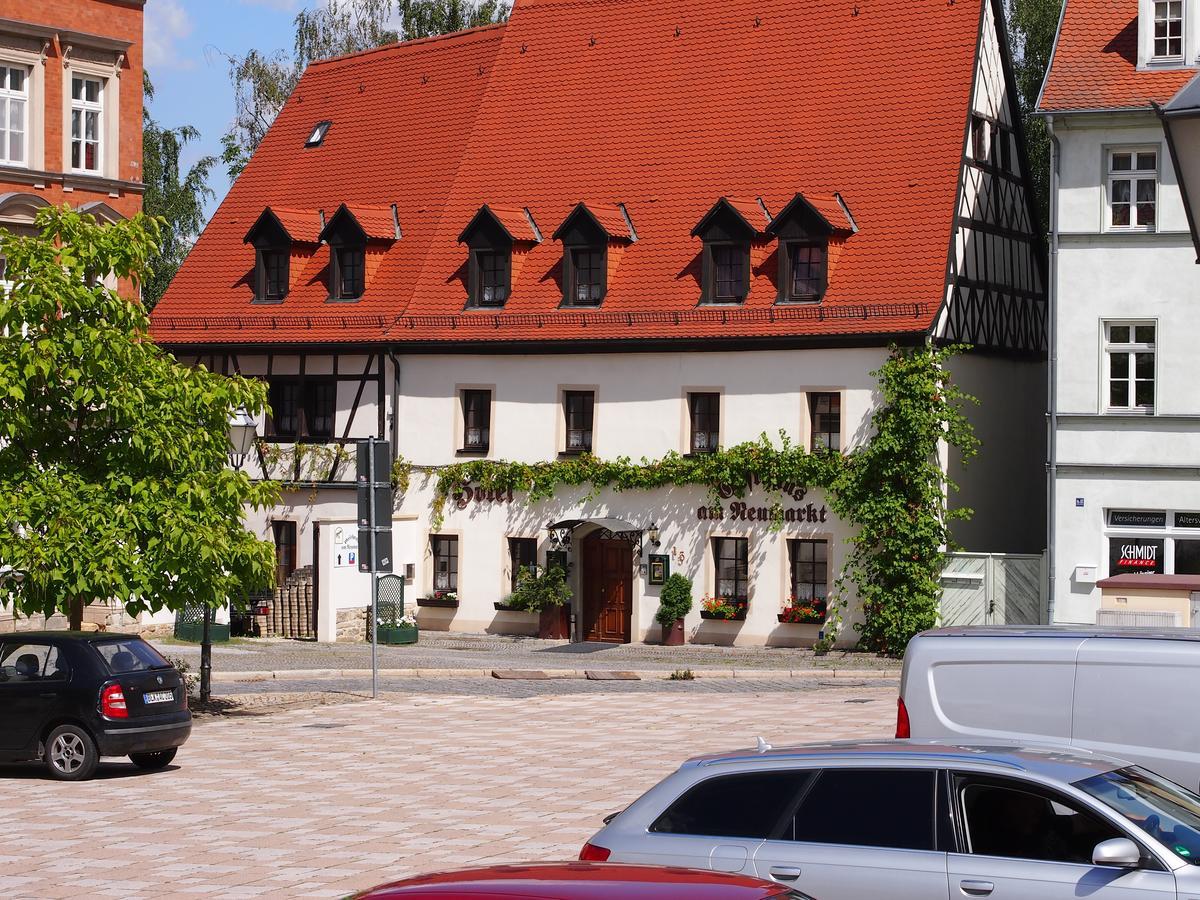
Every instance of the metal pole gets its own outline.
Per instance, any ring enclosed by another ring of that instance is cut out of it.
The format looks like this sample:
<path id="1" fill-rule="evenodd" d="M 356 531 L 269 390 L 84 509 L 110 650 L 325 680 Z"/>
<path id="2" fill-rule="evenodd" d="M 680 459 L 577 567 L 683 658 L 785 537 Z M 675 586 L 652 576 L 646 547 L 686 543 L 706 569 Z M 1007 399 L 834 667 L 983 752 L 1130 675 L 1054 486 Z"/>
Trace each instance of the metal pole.
<path id="1" fill-rule="evenodd" d="M 371 626 L 372 698 L 377 700 L 378 692 L 378 573 L 375 503 L 376 474 L 375 469 L 375 450 L 376 438 L 372 436 L 369 440 L 368 465 L 368 474 L 370 486 L 369 521 L 370 525 L 371 595 Z"/>
<path id="2" fill-rule="evenodd" d="M 208 703 L 211 698 L 211 673 L 212 669 L 211 654 L 212 647 L 211 642 L 210 627 L 212 612 L 211 608 L 206 603 L 204 607 L 201 649 L 200 682 L 200 699 L 202 703 Z"/>

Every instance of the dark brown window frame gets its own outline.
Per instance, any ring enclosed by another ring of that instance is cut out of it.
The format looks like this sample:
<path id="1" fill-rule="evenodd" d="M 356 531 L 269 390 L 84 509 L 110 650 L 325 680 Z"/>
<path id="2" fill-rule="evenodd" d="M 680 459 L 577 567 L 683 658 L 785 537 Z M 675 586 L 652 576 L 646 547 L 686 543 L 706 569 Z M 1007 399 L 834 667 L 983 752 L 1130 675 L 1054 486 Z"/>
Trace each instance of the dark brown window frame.
<path id="1" fill-rule="evenodd" d="M 355 301 L 360 299 L 365 291 L 365 244 L 347 244 L 330 244 L 330 300 L 341 301 Z M 347 270 L 352 280 L 347 285 Z M 343 256 L 357 257 L 349 261 Z"/>
<path id="2" fill-rule="evenodd" d="M 748 602 L 749 585 L 748 538 L 731 536 L 718 536 L 712 538 L 712 549 L 714 565 L 714 594 L 736 602 Z M 721 590 L 722 574 L 722 563 L 732 563 L 734 570 L 732 580 L 735 588 L 731 594 Z"/>
<path id="3" fill-rule="evenodd" d="M 571 245 L 564 248 L 563 265 L 564 300 L 562 305 L 569 307 L 598 307 L 602 304 L 607 292 L 607 246 L 586 245 Z M 591 277 L 587 282 L 588 298 L 580 300 L 579 293 L 582 284 L 579 279 L 582 271 L 591 272 Z M 589 257 L 587 267 L 580 266 L 580 258 L 583 254 Z"/>
<path id="4" fill-rule="evenodd" d="M 490 448 L 490 420 L 492 391 L 488 389 L 465 388 L 460 390 L 460 400 L 463 428 L 461 453 L 486 454 Z M 472 441 L 468 438 L 475 429 L 481 434 L 478 440 Z"/>
<path id="5" fill-rule="evenodd" d="M 841 453 L 842 398 L 840 392 L 809 392 L 808 398 L 810 433 L 810 447 L 814 452 L 819 448 L 824 448 Z M 836 416 L 836 429 L 828 428 L 828 421 L 820 421 L 822 416 Z M 827 408 L 821 408 L 823 404 L 827 404 Z M 823 436 L 824 440 L 819 440 L 819 436 Z"/>
<path id="6" fill-rule="evenodd" d="M 819 240 L 786 240 L 780 242 L 779 253 L 780 268 L 779 275 L 780 288 L 778 299 L 780 303 L 811 303 L 820 302 L 827 288 L 828 268 L 828 242 Z M 816 265 L 816 274 L 817 290 L 813 292 L 797 291 L 796 274 L 797 250 L 819 250 L 820 258 Z"/>
<path id="7" fill-rule="evenodd" d="M 255 301 L 262 303 L 278 303 L 283 301 L 288 293 L 290 274 L 290 248 L 275 246 L 256 247 L 255 286 Z"/>
<path id="8" fill-rule="evenodd" d="M 749 241 L 725 240 L 715 240 L 704 242 L 704 253 L 702 297 L 704 303 L 720 305 L 734 305 L 744 303 L 749 294 L 751 261 Z M 736 254 L 741 271 L 733 278 L 720 279 L 720 271 L 722 264 L 717 255 L 727 251 Z M 728 294 L 718 293 L 718 285 L 723 281 L 740 285 L 740 289 Z"/>
<path id="9" fill-rule="evenodd" d="M 793 538 L 787 540 L 789 568 L 789 580 L 790 596 L 802 601 L 811 600 L 827 601 L 829 590 L 829 541 L 825 539 Z M 811 579 L 802 581 L 799 577 L 799 569 L 805 565 L 812 565 Z M 801 583 L 812 587 L 812 596 L 803 598 L 798 589 Z M 817 544 L 823 548 L 824 559 L 817 559 Z M 818 573 L 822 569 L 824 574 L 823 580 L 818 580 Z M 804 558 L 804 551 L 810 552 L 809 558 Z M 821 588 L 819 595 L 817 588 Z"/>
<path id="10" fill-rule="evenodd" d="M 433 592 L 458 592 L 457 578 L 459 570 L 459 538 L 455 535 L 430 535 L 430 546 L 433 559 Z M 442 559 L 447 562 L 446 583 L 442 585 L 438 585 L 439 563 Z"/>
<path id="11" fill-rule="evenodd" d="M 531 537 L 515 537 L 508 537 L 510 568 L 510 588 L 514 592 L 517 588 L 520 570 L 536 567 L 537 553 L 537 538 Z"/>
<path id="12" fill-rule="evenodd" d="M 687 395 L 689 430 L 688 454 L 703 454 L 715 452 L 720 445 L 720 392 L 690 391 Z M 706 435 L 705 446 L 697 446 L 697 436 L 700 432 Z M 711 404 L 711 409 L 700 409 L 698 406 Z M 702 420 L 706 427 L 700 428 L 696 427 Z M 711 439 L 715 436 L 716 440 Z"/>
<path id="13" fill-rule="evenodd" d="M 479 308 L 502 308 L 511 295 L 512 261 L 512 251 L 497 247 L 472 249 L 470 253 L 470 276 L 471 282 L 470 305 Z M 484 300 L 484 294 L 487 287 L 493 287 L 493 300 Z M 489 272 L 496 273 L 497 278 L 495 283 L 489 285 L 486 280 Z M 487 266 L 484 262 L 491 259 L 497 260 L 502 264 L 498 266 Z M 497 298 L 497 294 L 504 295 Z"/>
<path id="14" fill-rule="evenodd" d="M 564 454 L 574 455 L 591 452 L 593 447 L 595 410 L 595 392 L 588 390 L 564 390 L 563 395 L 563 409 L 565 425 L 565 443 Z M 572 445 L 573 431 L 580 436 L 576 444 Z M 574 417 L 580 417 L 577 421 L 573 422 Z"/>
<path id="15" fill-rule="evenodd" d="M 273 414 L 267 418 L 265 438 L 275 441 L 332 441 L 335 435 L 337 404 L 337 380 L 331 376 L 275 376 L 268 379 L 268 392 Z M 282 396 L 289 389 L 294 395 L 289 404 L 292 408 L 288 413 L 284 414 Z M 279 422 L 294 421 L 294 427 L 287 429 L 280 428 Z M 323 419 L 328 419 L 328 429 L 314 427 Z"/>

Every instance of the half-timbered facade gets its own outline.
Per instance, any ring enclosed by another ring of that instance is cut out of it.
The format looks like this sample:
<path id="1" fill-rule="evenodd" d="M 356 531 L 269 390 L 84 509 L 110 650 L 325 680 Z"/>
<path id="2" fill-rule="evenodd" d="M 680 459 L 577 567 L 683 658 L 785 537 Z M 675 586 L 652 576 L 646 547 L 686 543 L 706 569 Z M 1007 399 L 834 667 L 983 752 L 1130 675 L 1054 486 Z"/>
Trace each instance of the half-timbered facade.
<path id="1" fill-rule="evenodd" d="M 1193 0 L 1068 1 L 1059 28 L 1055 50 L 1039 103 L 1053 136 L 1055 168 L 1052 195 L 1051 238 L 1054 254 L 1056 370 L 1052 406 L 1052 610 L 1054 621 L 1070 623 L 1112 622 L 1195 625 L 1197 611 L 1189 589 L 1170 576 L 1200 575 L 1200 491 L 1195 474 L 1200 444 L 1200 408 L 1195 389 L 1195 348 L 1200 336 L 1194 303 L 1200 280 L 1175 158 L 1156 106 L 1165 106 L 1196 74 L 1200 52 L 1200 5 Z"/>
<path id="2" fill-rule="evenodd" d="M 877 395 L 874 375 L 891 345 L 953 340 L 976 348 L 954 363 L 956 376 L 982 400 L 976 419 L 985 451 L 965 473 L 946 460 L 976 515 L 957 535 L 972 550 L 1039 552 L 1043 497 L 1044 267 L 1036 242 L 1000 7 L 995 1 L 888 3 L 846 11 L 815 2 L 768 8 L 750 0 L 678 4 L 637 0 L 581 5 L 519 0 L 508 23 L 313 64 L 154 313 L 154 337 L 188 362 L 268 380 L 272 407 L 248 471 L 284 482 L 286 503 L 251 523 L 281 546 L 281 568 L 314 565 L 320 636 L 330 639 L 361 621 L 368 579 L 357 572 L 350 442 L 378 434 L 416 468 L 394 514 L 394 557 L 425 628 L 527 632 L 537 622 L 501 607 L 521 567 L 561 552 L 570 564 L 572 637 L 611 641 L 657 639 L 658 583 L 667 568 L 692 577 L 696 593 L 745 603 L 745 621 L 687 620 L 693 639 L 729 643 L 811 643 L 820 627 L 777 620 L 789 598 L 823 601 L 837 576 L 850 534 L 816 490 L 798 484 L 785 499 L 783 528 L 773 529 L 762 492 L 729 498 L 714 511 L 702 487 L 621 493 L 565 490 L 546 502 L 464 489 L 435 526 L 431 469 L 463 459 L 549 460 L 581 453 L 635 459 L 697 453 L 782 432 L 795 442 L 846 451 L 866 440 Z"/>

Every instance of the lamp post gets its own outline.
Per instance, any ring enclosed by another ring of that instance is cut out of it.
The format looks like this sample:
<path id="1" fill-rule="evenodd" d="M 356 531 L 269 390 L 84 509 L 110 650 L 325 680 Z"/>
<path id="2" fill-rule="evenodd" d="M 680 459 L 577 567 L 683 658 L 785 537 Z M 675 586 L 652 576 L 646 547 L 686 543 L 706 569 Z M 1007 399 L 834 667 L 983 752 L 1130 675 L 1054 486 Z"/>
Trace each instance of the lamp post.
<path id="1" fill-rule="evenodd" d="M 1184 209 L 1197 255 L 1197 262 L 1200 262 L 1200 76 L 1196 76 L 1181 88 L 1167 104 L 1152 103 L 1162 124 L 1183 202 Z"/>
<path id="2" fill-rule="evenodd" d="M 229 420 L 228 431 L 228 457 L 230 465 L 236 470 L 240 469 L 253 446 L 257 435 L 257 423 L 250 413 L 243 407 L 235 411 Z M 211 698 L 211 641 L 212 607 L 205 604 L 203 612 L 203 622 L 201 646 L 200 685 L 200 701 L 206 704 Z"/>

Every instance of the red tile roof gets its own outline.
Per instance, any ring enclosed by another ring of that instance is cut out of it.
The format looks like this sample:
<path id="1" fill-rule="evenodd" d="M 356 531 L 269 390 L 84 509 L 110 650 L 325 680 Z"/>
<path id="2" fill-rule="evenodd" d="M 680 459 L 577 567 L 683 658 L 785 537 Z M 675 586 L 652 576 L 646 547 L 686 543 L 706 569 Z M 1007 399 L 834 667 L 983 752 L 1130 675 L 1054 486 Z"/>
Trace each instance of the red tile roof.
<path id="1" fill-rule="evenodd" d="M 269 208 L 286 230 L 293 241 L 309 243 L 316 243 L 322 228 L 322 222 L 318 211 L 314 209 L 304 210 L 291 208 L 272 204 Z"/>
<path id="2" fill-rule="evenodd" d="M 1042 112 L 1080 110 L 1123 109 L 1148 107 L 1151 101 L 1166 103 L 1196 72 L 1195 68 L 1137 70 L 1138 42 L 1138 0 L 1067 0 L 1051 63 L 1038 105 Z"/>
<path id="3" fill-rule="evenodd" d="M 981 0 L 872 0 L 846 5 L 815 0 L 767 6 L 759 0 L 519 0 L 508 24 L 394 46 L 311 65 L 246 171 L 238 179 L 154 313 L 154 334 L 165 343 L 362 342 L 479 342 L 742 338 L 914 334 L 929 330 L 941 300 L 981 11 Z M 753 259 L 750 295 L 740 309 L 698 307 L 701 244 L 690 232 L 719 197 L 736 197 L 777 214 L 799 191 L 839 229 L 823 303 L 794 309 L 777 306 L 773 243 Z M 251 304 L 253 250 L 240 240 L 267 204 L 334 211 L 342 201 L 353 206 L 397 204 L 403 238 L 388 246 L 359 303 L 330 306 L 322 280 L 329 252 L 320 247 L 283 303 L 268 309 Z M 464 311 L 466 252 L 457 238 L 484 204 L 497 211 L 532 215 L 543 237 L 513 266 L 513 292 L 503 311 Z M 611 253 L 607 296 L 598 310 L 561 310 L 561 245 L 550 237 L 578 202 L 584 202 L 613 235 L 629 230 L 616 204 L 624 204 L 639 238 Z M 334 122 L 321 148 L 302 147 L 313 124 L 326 118 Z M 835 193 L 854 211 L 855 235 Z"/>

